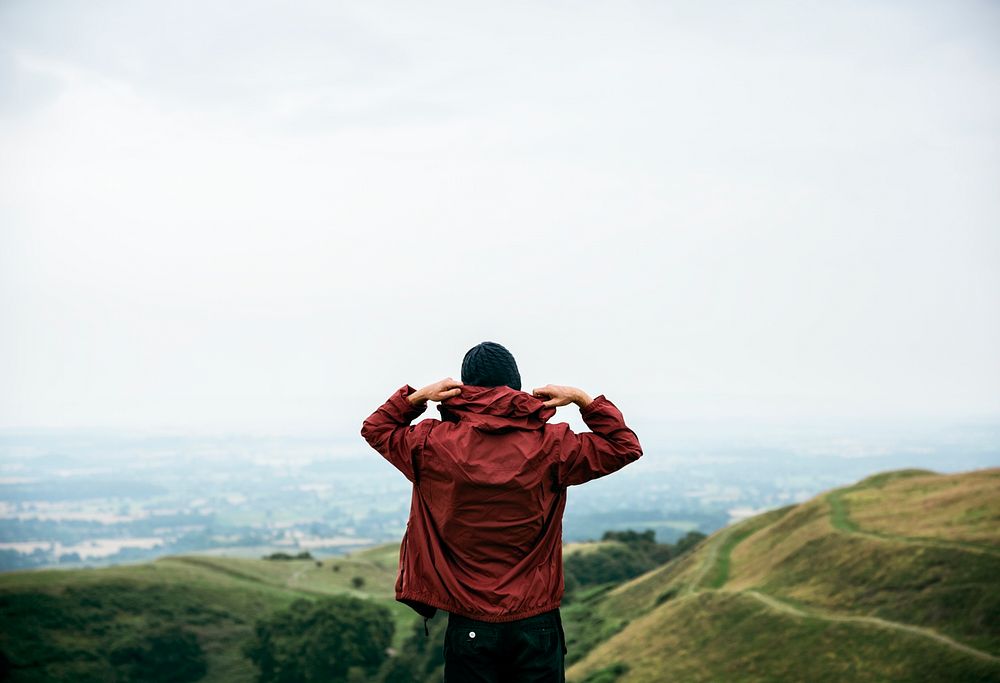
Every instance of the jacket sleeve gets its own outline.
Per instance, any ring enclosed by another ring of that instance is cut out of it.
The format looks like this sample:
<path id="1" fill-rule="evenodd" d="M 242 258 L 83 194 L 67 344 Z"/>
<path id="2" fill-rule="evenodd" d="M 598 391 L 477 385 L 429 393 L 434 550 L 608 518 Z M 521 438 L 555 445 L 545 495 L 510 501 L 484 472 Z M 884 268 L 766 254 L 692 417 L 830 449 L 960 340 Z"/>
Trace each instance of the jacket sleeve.
<path id="1" fill-rule="evenodd" d="M 626 425 L 619 409 L 602 394 L 581 410 L 581 415 L 585 423 L 592 431 L 577 434 L 568 428 L 560 447 L 557 479 L 560 486 L 577 485 L 613 472 L 638 459 L 642 454 L 641 446 L 635 433 Z"/>
<path id="2" fill-rule="evenodd" d="M 426 420 L 414 425 L 409 424 L 426 410 L 426 403 L 414 407 L 406 398 L 416 390 L 407 384 L 390 396 L 388 400 L 365 420 L 360 433 L 366 441 L 387 460 L 405 475 L 410 482 L 415 482 L 416 472 L 415 461 L 422 447 L 433 420 Z"/>

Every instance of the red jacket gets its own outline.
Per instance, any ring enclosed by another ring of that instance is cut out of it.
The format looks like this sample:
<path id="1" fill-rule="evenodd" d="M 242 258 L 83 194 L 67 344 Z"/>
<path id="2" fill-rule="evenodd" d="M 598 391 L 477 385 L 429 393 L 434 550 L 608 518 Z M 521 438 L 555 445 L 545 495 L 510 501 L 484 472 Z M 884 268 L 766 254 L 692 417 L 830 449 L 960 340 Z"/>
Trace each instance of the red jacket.
<path id="1" fill-rule="evenodd" d="M 427 618 L 440 609 L 479 620 L 501 622 L 530 617 L 559 607 L 564 590 L 562 563 L 562 517 L 566 502 L 566 488 L 613 472 L 643 455 L 636 434 L 627 427 L 619 410 L 602 394 L 580 412 L 591 432 L 575 434 L 566 423 L 546 423 L 557 411 L 530 394 L 507 387 L 462 386 L 461 395 L 444 400 L 438 407 L 442 420 L 430 419 L 409 425 L 427 406 L 412 407 L 406 397 L 415 390 L 406 384 L 365 420 L 361 433 L 366 441 L 413 482 L 411 509 L 400 552 L 396 598 Z"/>

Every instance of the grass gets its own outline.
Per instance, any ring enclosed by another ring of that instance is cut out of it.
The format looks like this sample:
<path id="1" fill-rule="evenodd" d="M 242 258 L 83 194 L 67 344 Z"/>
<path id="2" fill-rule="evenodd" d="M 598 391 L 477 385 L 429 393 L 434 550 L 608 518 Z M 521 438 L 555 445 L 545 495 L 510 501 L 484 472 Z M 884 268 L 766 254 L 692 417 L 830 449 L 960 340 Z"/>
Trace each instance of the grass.
<path id="1" fill-rule="evenodd" d="M 618 541 L 584 541 L 565 544 L 563 548 L 563 558 L 578 554 L 585 555 L 598 551 L 599 549 L 611 546 L 623 546 L 624 544 Z"/>
<path id="2" fill-rule="evenodd" d="M 607 603 L 601 600 L 612 586 L 606 585 L 593 587 L 581 592 L 572 603 L 565 605 L 561 610 L 568 651 L 566 656 L 567 664 L 571 664 L 602 642 L 606 641 L 629 624 L 629 619 L 614 610 L 607 609 Z"/>
<path id="3" fill-rule="evenodd" d="M 713 565 L 706 574 L 707 581 L 702 581 L 698 586 L 714 589 L 720 589 L 726 584 L 729 578 L 732 552 L 738 545 L 750 536 L 783 517 L 791 508 L 787 507 L 765 513 L 743 521 L 738 525 L 730 529 L 721 542 L 716 552 Z"/>
<path id="4" fill-rule="evenodd" d="M 584 681 L 623 661 L 630 665 L 619 680 L 750 681 L 1000 680 L 1000 562 L 994 551 L 1000 530 L 993 517 L 1000 498 L 999 469 L 944 476 L 920 470 L 885 473 L 795 506 L 769 512 L 714 534 L 689 557 L 644 575 L 597 598 L 591 608 L 604 625 L 626 623 L 569 668 L 569 681 Z M 872 519 L 881 524 L 874 533 L 867 526 Z"/>
<path id="5" fill-rule="evenodd" d="M 614 683 L 630 670 L 628 665 L 623 662 L 616 662 L 606 667 L 592 672 L 584 679 L 583 683 Z"/>
<path id="6" fill-rule="evenodd" d="M 875 485 L 863 483 L 837 492 L 849 505 L 851 517 L 858 527 L 867 532 L 894 538 L 937 543 L 987 552 L 1000 553 L 1000 469 L 987 469 L 956 475 L 916 474 L 884 483 L 876 479 Z"/>
<path id="7" fill-rule="evenodd" d="M 857 532 L 859 528 L 850 517 L 847 504 L 841 491 L 836 490 L 831 492 L 826 496 L 831 509 L 831 522 L 836 529 L 851 533 Z"/>
<path id="8" fill-rule="evenodd" d="M 398 545 L 381 546 L 344 557 L 322 558 L 322 566 L 311 560 L 272 561 L 204 556 L 165 557 L 152 563 L 83 570 L 49 570 L 0 574 L 0 617 L 5 625 L 0 635 L 0 648 L 17 664 L 23 665 L 10 680 L 112 681 L 114 673 L 103 669 L 104 655 L 112 642 L 123 634 L 144 629 L 156 623 L 180 623 L 196 633 L 207 656 L 208 672 L 203 680 L 209 683 L 252 680 L 256 672 L 251 662 L 242 656 L 240 645 L 249 637 L 256 618 L 288 606 L 295 599 L 345 594 L 371 599 L 389 608 L 396 625 L 393 646 L 398 648 L 412 630 L 417 618 L 411 609 L 393 600 Z M 352 579 L 358 575 L 365 580 L 362 589 L 353 588 Z"/>
<path id="9" fill-rule="evenodd" d="M 701 591 L 655 609 L 595 649 L 589 657 L 567 671 L 569 681 L 585 681 L 590 676 L 619 662 L 628 662 L 629 670 L 619 679 L 623 682 L 638 683 L 669 680 L 692 682 L 729 681 L 749 682 L 808 681 L 817 683 L 907 681 L 995 681 L 999 671 L 995 665 L 960 654 L 943 645 L 914 635 L 896 633 L 872 625 L 839 623 L 781 613 L 737 592 Z"/>
<path id="10" fill-rule="evenodd" d="M 400 545 L 399 543 L 389 543 L 351 553 L 348 557 L 354 560 L 368 562 L 383 569 L 391 571 L 394 575 L 398 568 L 398 564 Z M 332 559 L 329 561 L 333 562 L 336 560 Z"/>
<path id="11" fill-rule="evenodd" d="M 18 668 L 12 680 L 113 680 L 113 676 L 105 670 L 107 650 L 114 642 L 131 633 L 141 632 L 158 624 L 181 624 L 198 634 L 209 660 L 209 676 L 204 680 L 237 680 L 232 676 L 251 677 L 253 672 L 250 663 L 239 656 L 239 644 L 249 635 L 255 615 L 284 607 L 288 601 L 274 591 L 248 589 L 242 584 L 221 587 L 210 582 L 151 581 L 146 577 L 135 578 L 118 575 L 102 577 L 76 585 L 68 582 L 45 581 L 45 587 L 33 588 L 23 585 L 17 588 L 5 586 L 0 591 L 0 608 L 5 626 L 0 637 L 0 647 Z M 226 679 L 219 677 L 221 671 L 229 672 Z"/>
<path id="12" fill-rule="evenodd" d="M 945 476 L 916 470 L 881 474 L 800 504 L 764 513 L 718 532 L 685 556 L 625 583 L 583 589 L 563 608 L 570 681 L 830 681 L 1000 681 L 1000 472 L 1000 468 Z M 298 599 L 342 594 L 362 596 L 388 606 L 396 623 L 395 648 L 414 631 L 416 614 L 393 599 L 398 557 L 397 543 L 316 561 L 270 561 L 204 556 L 167 557 L 151 563 L 92 570 L 22 572 L 0 575 L 0 647 L 19 664 L 37 663 L 11 680 L 109 681 L 99 662 L 115 637 L 160 622 L 178 622 L 196 632 L 208 658 L 208 682 L 251 681 L 254 667 L 239 652 L 256 619 Z M 567 553 L 592 551 L 596 544 L 567 547 Z M 362 587 L 354 587 L 354 577 L 365 579 Z"/>

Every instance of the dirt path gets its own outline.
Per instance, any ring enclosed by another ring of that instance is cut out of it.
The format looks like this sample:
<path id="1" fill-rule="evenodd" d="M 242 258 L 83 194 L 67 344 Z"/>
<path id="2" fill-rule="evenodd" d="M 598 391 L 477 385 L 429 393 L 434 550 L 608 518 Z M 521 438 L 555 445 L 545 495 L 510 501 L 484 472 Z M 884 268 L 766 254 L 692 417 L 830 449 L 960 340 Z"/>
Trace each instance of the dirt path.
<path id="1" fill-rule="evenodd" d="M 852 534 L 878 540 L 969 551 L 1000 557 L 1000 550 L 981 544 L 934 538 L 918 537 L 911 537 L 894 534 L 864 530 L 851 518 L 847 504 L 842 495 L 844 491 L 834 490 L 825 496 L 830 512 L 831 523 L 835 529 L 844 533 Z"/>
<path id="2" fill-rule="evenodd" d="M 706 550 L 704 559 L 694 573 L 690 582 L 681 592 L 681 596 L 687 597 L 702 591 L 717 591 L 749 596 L 775 610 L 801 618 L 810 618 L 834 622 L 861 623 L 907 633 L 932 640 L 965 654 L 994 663 L 1000 663 L 1000 657 L 956 641 L 931 629 L 870 616 L 841 615 L 814 609 L 803 609 L 785 602 L 775 597 L 754 590 L 728 591 L 721 587 L 708 587 L 702 585 L 709 573 L 718 568 L 720 562 L 727 561 L 735 545 L 728 542 L 734 533 L 738 533 L 741 526 L 737 525 L 726 529 L 717 535 Z M 922 545 L 937 545 L 950 547 L 967 546 L 967 544 L 951 543 L 945 540 L 896 537 L 868 532 L 860 529 L 850 518 L 845 504 L 836 491 L 827 496 L 833 526 L 840 532 L 871 537 L 879 540 Z M 990 549 L 980 547 L 964 548 L 993 555 L 998 553 Z"/>
<path id="3" fill-rule="evenodd" d="M 869 616 L 840 615 L 813 609 L 805 610 L 785 602 L 775 597 L 752 590 L 730 592 L 752 597 L 773 609 L 801 618 L 812 618 L 835 622 L 848 622 L 863 623 L 904 632 L 930 639 L 964 653 L 994 663 L 1000 663 L 1000 658 L 954 640 L 931 629 Z M 705 558 L 693 576 L 692 580 L 681 593 L 682 596 L 688 596 L 703 590 L 725 590 L 720 588 L 705 587 L 701 585 L 709 573 L 717 568 L 719 562 L 723 560 L 722 553 L 731 553 L 733 549 L 727 542 L 732 534 L 740 528 L 736 526 L 725 530 L 715 538 L 705 554 Z M 831 512 L 834 519 L 834 526 L 844 533 L 851 533 L 907 543 L 923 542 L 922 539 L 908 539 L 902 538 L 888 539 L 861 530 L 847 517 L 845 508 L 831 503 Z"/>
<path id="4" fill-rule="evenodd" d="M 904 632 L 934 640 L 942 644 L 964 653 L 994 663 L 1000 663 L 1000 658 L 988 653 L 956 641 L 933 630 L 883 619 L 877 617 L 840 615 L 814 610 L 804 610 L 784 602 L 772 596 L 752 590 L 735 592 L 752 597 L 773 609 L 802 618 L 810 618 L 836 622 L 847 622 L 864 623 Z"/>
<path id="5" fill-rule="evenodd" d="M 755 525 L 752 519 L 741 521 L 723 529 L 711 538 L 704 558 L 695 572 L 691 583 L 682 590 L 682 594 L 704 590 L 719 589 L 723 587 L 728 579 L 730 571 L 730 560 L 733 550 L 748 537 L 766 525 Z M 712 572 L 716 572 L 711 585 L 703 585 L 706 578 Z"/>
<path id="6" fill-rule="evenodd" d="M 286 583 L 290 588 L 296 582 L 309 567 L 302 567 L 298 569 L 287 579 Z"/>
<path id="7" fill-rule="evenodd" d="M 681 595 L 687 595 L 702 590 L 701 584 L 710 570 L 715 569 L 719 554 L 720 548 L 725 545 L 726 540 L 733 531 L 733 526 L 719 533 L 711 542 L 705 554 L 706 556 L 696 571 L 691 582 L 682 589 Z"/>

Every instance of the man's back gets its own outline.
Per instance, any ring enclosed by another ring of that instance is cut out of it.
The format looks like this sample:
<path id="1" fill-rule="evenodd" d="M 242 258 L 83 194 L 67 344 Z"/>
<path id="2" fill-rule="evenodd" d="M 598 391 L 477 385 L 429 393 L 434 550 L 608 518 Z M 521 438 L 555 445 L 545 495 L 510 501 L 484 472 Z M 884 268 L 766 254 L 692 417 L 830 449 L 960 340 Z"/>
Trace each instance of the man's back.
<path id="1" fill-rule="evenodd" d="M 362 436 L 413 483 L 410 514 L 401 549 L 395 597 L 429 619 L 439 608 L 450 612 L 444 645 L 445 681 L 564 681 L 565 639 L 558 609 L 564 590 L 561 549 L 562 518 L 566 503 L 566 487 L 609 474 L 643 455 L 636 435 L 627 427 L 619 410 L 603 395 L 593 399 L 577 388 L 549 385 L 527 393 L 520 391 L 520 376 L 511 353 L 497 343 L 484 342 L 470 349 L 463 360 L 461 383 L 448 378 L 416 391 L 406 384 L 364 421 Z M 557 407 L 575 403 L 591 432 L 576 434 L 564 423 L 548 424 Z M 439 401 L 440 420 L 412 421 L 426 410 L 427 401 Z"/>
<path id="2" fill-rule="evenodd" d="M 396 597 L 426 615 L 438 608 L 471 618 L 499 622 L 525 618 L 558 607 L 563 593 L 561 538 L 567 486 L 581 483 L 614 471 L 642 455 L 637 436 L 626 426 L 618 409 L 603 394 L 587 404 L 580 413 L 594 433 L 574 434 L 566 423 L 547 424 L 556 410 L 530 394 L 505 387 L 464 386 L 460 395 L 441 401 L 441 420 L 425 420 L 412 427 L 408 423 L 422 411 L 405 400 L 414 390 L 406 385 L 364 423 L 363 436 L 414 482 L 410 518 L 402 546 Z"/>

